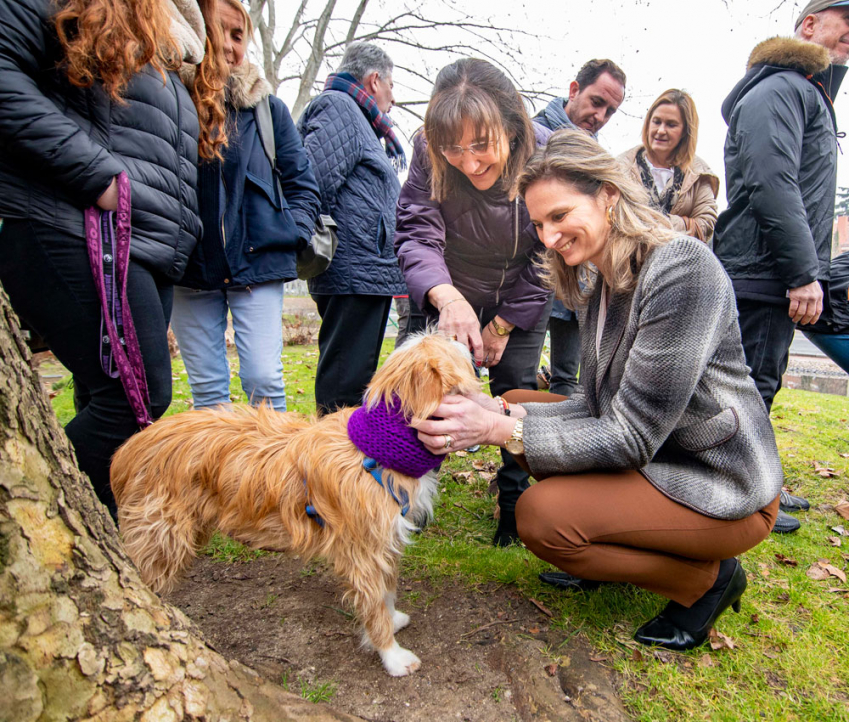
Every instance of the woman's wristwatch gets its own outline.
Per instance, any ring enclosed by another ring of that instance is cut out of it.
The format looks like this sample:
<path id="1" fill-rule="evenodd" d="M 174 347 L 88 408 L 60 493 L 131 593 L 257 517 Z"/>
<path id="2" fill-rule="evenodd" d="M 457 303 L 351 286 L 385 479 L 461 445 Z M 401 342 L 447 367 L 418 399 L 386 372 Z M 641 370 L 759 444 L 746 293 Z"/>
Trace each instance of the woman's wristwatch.
<path id="1" fill-rule="evenodd" d="M 510 438 L 506 440 L 504 446 L 508 452 L 514 455 L 519 455 L 524 454 L 523 433 L 523 418 L 517 419 Z"/>
<path id="2" fill-rule="evenodd" d="M 490 322 L 493 330 L 494 334 L 500 337 L 505 337 L 510 335 L 511 331 L 506 328 L 498 323 L 494 317 Z"/>

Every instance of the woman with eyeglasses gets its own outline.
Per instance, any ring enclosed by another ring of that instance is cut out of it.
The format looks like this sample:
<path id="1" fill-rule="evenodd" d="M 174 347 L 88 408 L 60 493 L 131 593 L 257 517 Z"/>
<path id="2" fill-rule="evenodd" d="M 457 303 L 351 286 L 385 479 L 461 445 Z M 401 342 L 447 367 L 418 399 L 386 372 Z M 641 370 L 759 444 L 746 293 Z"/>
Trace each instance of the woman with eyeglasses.
<path id="1" fill-rule="evenodd" d="M 544 145 L 551 132 L 532 123 L 521 97 L 507 76 L 490 63 L 477 59 L 461 59 L 439 71 L 426 113 L 423 130 L 416 135 L 409 173 L 398 203 L 395 247 L 411 298 L 443 333 L 468 346 L 477 365 L 489 368 L 491 394 L 498 395 L 512 388 L 537 389 L 536 374 L 552 297 L 542 281 L 534 259 L 543 250 L 524 205 L 513 190 L 514 181 L 538 145 Z M 521 492 L 528 487 L 528 476 L 504 450 L 504 464 L 498 473 L 500 519 L 494 543 L 502 547 L 517 539 L 514 510 Z"/>

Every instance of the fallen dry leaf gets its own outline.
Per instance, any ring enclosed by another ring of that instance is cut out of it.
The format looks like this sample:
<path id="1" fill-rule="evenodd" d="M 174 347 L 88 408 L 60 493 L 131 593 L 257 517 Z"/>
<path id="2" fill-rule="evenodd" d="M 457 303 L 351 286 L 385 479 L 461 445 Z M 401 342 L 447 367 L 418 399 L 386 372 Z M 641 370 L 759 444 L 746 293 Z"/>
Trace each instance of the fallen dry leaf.
<path id="1" fill-rule="evenodd" d="M 751 617 L 751 621 L 754 625 L 759 623 L 759 615 L 757 614 L 752 614 Z"/>
<path id="2" fill-rule="evenodd" d="M 554 616 L 552 612 L 540 602 L 530 597 L 529 601 L 540 611 L 544 614 L 549 617 L 553 617 Z"/>
<path id="3" fill-rule="evenodd" d="M 839 535 L 841 536 L 845 536 L 849 535 L 849 533 L 842 525 L 839 525 L 831 527 L 831 530 L 835 532 Z"/>
<path id="4" fill-rule="evenodd" d="M 589 657 L 590 661 L 595 662 L 600 662 L 609 661 L 609 657 L 605 656 L 600 656 L 590 655 Z"/>
<path id="5" fill-rule="evenodd" d="M 472 464 L 473 468 L 477 470 L 483 470 L 485 467 L 486 462 L 482 460 L 478 459 L 477 459 L 472 462 Z"/>
<path id="6" fill-rule="evenodd" d="M 843 499 L 835 506 L 835 510 L 839 515 L 845 519 L 849 520 L 849 500 Z"/>
<path id="7" fill-rule="evenodd" d="M 558 666 L 555 662 L 546 666 L 545 670 L 550 677 L 557 675 Z"/>
<path id="8" fill-rule="evenodd" d="M 296 390 L 297 394 L 303 395 L 305 393 L 304 389 L 298 388 Z"/>
<path id="9" fill-rule="evenodd" d="M 464 450 L 460 450 L 453 453 L 457 457 L 466 457 L 468 454 L 468 452 Z"/>
<path id="10" fill-rule="evenodd" d="M 732 650 L 736 648 L 736 643 L 727 635 L 712 628 L 709 633 L 710 646 L 714 651 L 726 648 Z"/>
<path id="11" fill-rule="evenodd" d="M 846 583 L 847 579 L 845 572 L 838 568 L 828 563 L 823 563 L 823 561 L 818 562 L 830 575 L 835 577 L 839 579 L 844 583 Z"/>
<path id="12" fill-rule="evenodd" d="M 663 649 L 653 649 L 653 656 L 661 662 L 666 664 L 671 663 L 675 661 L 675 657 L 672 653 Z"/>
<path id="13" fill-rule="evenodd" d="M 533 626 L 535 627 L 531 627 L 528 631 L 529 633 L 535 635 L 539 634 L 540 630 L 539 627 Z"/>
<path id="14" fill-rule="evenodd" d="M 632 652 L 631 656 L 631 660 L 639 662 L 643 661 L 643 655 L 639 650 L 635 649 Z"/>
<path id="15" fill-rule="evenodd" d="M 818 563 L 811 566 L 806 572 L 806 576 L 817 581 L 824 581 L 830 577 L 830 573 Z"/>
<path id="16" fill-rule="evenodd" d="M 843 458 L 849 458 L 849 453 L 840 453 L 839 455 Z"/>
<path id="17" fill-rule="evenodd" d="M 698 663 L 699 667 L 714 667 L 715 664 L 710 654 L 706 653 L 699 658 Z"/>
<path id="18" fill-rule="evenodd" d="M 452 478 L 459 483 L 467 483 L 474 473 L 470 471 L 464 472 L 452 472 Z"/>
<path id="19" fill-rule="evenodd" d="M 798 567 L 798 562 L 794 559 L 787 557 L 783 554 L 779 553 L 775 553 L 775 557 L 778 562 L 784 565 L 792 567 Z"/>
<path id="20" fill-rule="evenodd" d="M 837 536 L 830 536 L 826 538 L 831 546 L 840 547 L 842 544 L 842 540 Z"/>
<path id="21" fill-rule="evenodd" d="M 831 467 L 827 466 L 821 466 L 814 464 L 815 468 L 815 472 L 820 476 L 824 478 L 829 478 L 841 475 L 841 474 Z"/>
<path id="22" fill-rule="evenodd" d="M 478 475 L 480 479 L 486 482 L 492 482 L 496 476 L 496 472 L 478 471 Z"/>
<path id="23" fill-rule="evenodd" d="M 840 569 L 829 563 L 828 560 L 820 560 L 810 567 L 806 573 L 808 577 L 818 581 L 822 581 L 828 579 L 831 575 L 846 583 L 847 579 L 846 574 Z"/>

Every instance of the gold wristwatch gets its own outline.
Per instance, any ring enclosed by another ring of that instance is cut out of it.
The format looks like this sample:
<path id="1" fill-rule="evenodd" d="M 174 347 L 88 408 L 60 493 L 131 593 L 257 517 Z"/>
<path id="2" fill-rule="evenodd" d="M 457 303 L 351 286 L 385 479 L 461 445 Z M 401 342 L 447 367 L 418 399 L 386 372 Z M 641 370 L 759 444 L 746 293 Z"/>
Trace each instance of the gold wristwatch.
<path id="1" fill-rule="evenodd" d="M 517 420 L 510 438 L 505 443 L 505 447 L 508 452 L 515 455 L 524 454 L 523 433 L 523 418 L 516 419 Z"/>
<path id="2" fill-rule="evenodd" d="M 491 321 L 492 327 L 495 334 L 500 337 L 505 337 L 507 336 L 512 332 L 505 327 L 501 326 L 494 317 Z"/>

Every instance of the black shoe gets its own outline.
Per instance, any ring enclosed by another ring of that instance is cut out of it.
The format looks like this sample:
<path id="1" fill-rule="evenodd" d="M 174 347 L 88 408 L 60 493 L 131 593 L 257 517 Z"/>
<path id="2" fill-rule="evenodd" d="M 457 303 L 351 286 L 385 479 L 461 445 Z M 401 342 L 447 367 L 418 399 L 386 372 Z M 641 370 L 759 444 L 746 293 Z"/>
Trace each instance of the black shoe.
<path id="1" fill-rule="evenodd" d="M 518 542 L 520 542 L 516 524 L 515 512 L 501 509 L 498 526 L 493 541 L 493 545 L 497 547 L 506 547 Z"/>
<path id="2" fill-rule="evenodd" d="M 810 508 L 810 503 L 804 498 L 790 494 L 784 491 L 781 491 L 780 496 L 780 501 L 779 505 L 780 511 L 785 512 L 808 511 Z"/>
<path id="3" fill-rule="evenodd" d="M 539 579 L 543 582 L 556 587 L 566 590 L 589 591 L 596 590 L 602 582 L 580 578 L 564 572 L 545 572 L 539 574 Z"/>
<path id="4" fill-rule="evenodd" d="M 655 645 L 674 650 L 681 651 L 692 649 L 704 644 L 717 618 L 730 606 L 735 612 L 740 612 L 740 599 L 747 586 L 746 575 L 738 559 L 733 559 L 734 567 L 729 579 L 723 584 L 716 584 L 687 610 L 673 601 L 657 616 L 639 628 L 636 632 L 634 638 L 637 642 L 647 645 Z M 707 614 L 707 620 L 695 629 L 687 629 L 678 622 L 669 619 L 674 609 L 676 618 L 689 614 L 695 616 Z"/>
<path id="5" fill-rule="evenodd" d="M 782 511 L 779 511 L 773 528 L 771 533 L 791 533 L 797 531 L 801 525 L 798 520 Z"/>

